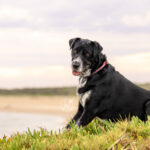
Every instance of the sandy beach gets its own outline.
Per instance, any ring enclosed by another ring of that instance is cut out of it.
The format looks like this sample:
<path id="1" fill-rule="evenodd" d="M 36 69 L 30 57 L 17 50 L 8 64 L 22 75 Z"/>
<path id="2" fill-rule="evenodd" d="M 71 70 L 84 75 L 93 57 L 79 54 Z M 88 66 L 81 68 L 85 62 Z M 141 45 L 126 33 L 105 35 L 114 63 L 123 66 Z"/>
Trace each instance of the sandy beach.
<path id="1" fill-rule="evenodd" d="M 47 128 L 48 131 L 52 130 L 54 131 L 58 131 L 58 129 L 62 129 L 69 121 L 75 113 L 77 109 L 78 102 L 77 97 L 54 96 L 0 96 L 0 138 L 1 138 L 5 135 L 8 137 L 12 134 L 16 133 L 17 131 L 23 133 L 21 132 L 25 132 L 28 128 L 30 128 L 32 132 L 34 129 L 39 130 L 39 127 L 46 128 Z"/>
<path id="2" fill-rule="evenodd" d="M 77 110 L 77 104 L 78 102 L 77 97 L 73 97 L 57 96 L 18 96 L 0 96 L 0 111 L 3 112 L 19 112 L 36 113 L 40 113 L 51 114 L 65 117 L 67 121 L 68 120 L 69 120 Z"/>

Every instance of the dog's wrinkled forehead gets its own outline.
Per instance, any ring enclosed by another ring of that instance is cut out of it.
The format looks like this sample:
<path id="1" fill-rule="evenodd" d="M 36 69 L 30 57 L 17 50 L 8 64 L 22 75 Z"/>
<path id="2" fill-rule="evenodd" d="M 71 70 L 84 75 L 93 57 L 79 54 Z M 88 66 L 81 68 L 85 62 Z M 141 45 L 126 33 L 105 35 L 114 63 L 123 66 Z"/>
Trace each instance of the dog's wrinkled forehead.
<path id="1" fill-rule="evenodd" d="M 69 42 L 69 44 L 71 49 L 75 49 L 82 46 L 87 45 L 91 43 L 91 41 L 87 39 L 75 38 L 74 39 L 70 39 Z"/>
<path id="2" fill-rule="evenodd" d="M 70 39 L 69 42 L 70 49 L 72 49 L 73 50 L 78 48 L 79 47 L 90 47 L 88 48 L 92 47 L 95 51 L 97 51 L 101 52 L 103 48 L 102 47 L 98 42 L 89 40 L 88 39 L 76 38 L 72 38 L 74 39 Z"/>

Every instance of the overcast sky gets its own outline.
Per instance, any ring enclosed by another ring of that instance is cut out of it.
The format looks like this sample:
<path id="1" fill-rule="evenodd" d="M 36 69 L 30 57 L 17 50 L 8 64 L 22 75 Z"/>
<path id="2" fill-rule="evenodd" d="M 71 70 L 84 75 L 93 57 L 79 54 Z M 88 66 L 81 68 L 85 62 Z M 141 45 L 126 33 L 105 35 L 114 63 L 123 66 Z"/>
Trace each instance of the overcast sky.
<path id="1" fill-rule="evenodd" d="M 134 82 L 150 82 L 150 0 L 125 0 L 127 1 L 118 0 L 58 0 L 0 0 L 0 88 L 11 88 L 34 87 L 64 86 L 77 85 L 77 77 L 73 77 L 71 73 L 70 62 L 71 64 L 70 52 L 68 42 L 70 38 L 77 37 L 87 38 L 98 41 L 104 48 L 103 53 L 107 55 L 109 62 L 115 66 L 115 68 L 128 78 Z"/>

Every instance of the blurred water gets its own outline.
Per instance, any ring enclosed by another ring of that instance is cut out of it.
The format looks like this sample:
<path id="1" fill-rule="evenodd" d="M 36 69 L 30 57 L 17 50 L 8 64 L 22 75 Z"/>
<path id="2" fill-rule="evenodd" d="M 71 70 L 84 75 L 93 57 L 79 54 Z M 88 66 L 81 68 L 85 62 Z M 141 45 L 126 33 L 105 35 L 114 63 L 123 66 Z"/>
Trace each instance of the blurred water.
<path id="1" fill-rule="evenodd" d="M 53 130 L 58 131 L 59 127 L 61 129 L 63 126 L 64 118 L 55 115 L 37 114 L 23 113 L 5 112 L 0 112 L 0 138 L 2 138 L 4 134 L 8 137 L 9 136 L 14 133 L 17 133 L 17 131 L 22 132 L 28 131 L 27 130 L 29 127 L 32 132 L 33 130 L 34 129 L 39 130 L 40 128 L 40 127 L 49 129 L 48 130 L 48 131 Z"/>

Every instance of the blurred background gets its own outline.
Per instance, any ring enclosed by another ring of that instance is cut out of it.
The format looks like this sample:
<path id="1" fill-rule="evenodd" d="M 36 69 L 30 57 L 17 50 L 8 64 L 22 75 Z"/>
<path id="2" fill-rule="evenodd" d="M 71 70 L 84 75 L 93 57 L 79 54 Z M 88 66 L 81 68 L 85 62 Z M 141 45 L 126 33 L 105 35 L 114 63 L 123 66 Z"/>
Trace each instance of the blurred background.
<path id="1" fill-rule="evenodd" d="M 1 113 L 0 122 L 0 134 L 9 133 L 20 131 L 19 124 L 15 120 L 21 120 L 21 123 L 27 128 L 26 121 L 20 119 L 24 114 L 18 119 L 17 116 L 20 112 L 25 113 L 35 113 L 62 116 L 65 120 L 69 119 L 76 110 L 77 102 L 77 98 L 75 94 L 75 87 L 78 83 L 78 78 L 72 76 L 70 65 L 71 61 L 70 52 L 68 42 L 70 38 L 80 37 L 98 41 L 103 47 L 103 53 L 107 55 L 109 62 L 120 72 L 129 79 L 141 86 L 149 89 L 150 75 L 150 0 L 128 0 L 124 1 L 120 0 L 75 0 L 77 1 L 69 0 L 29 0 L 0 0 L 0 109 Z M 16 123 L 13 130 L 7 125 L 15 121 Z M 36 118 L 33 114 L 26 117 L 31 119 Z M 33 123 L 33 129 L 36 126 L 40 126 L 39 121 L 35 126 Z M 32 123 L 37 121 L 29 121 L 28 127 Z M 46 127 L 50 127 L 49 120 Z"/>

